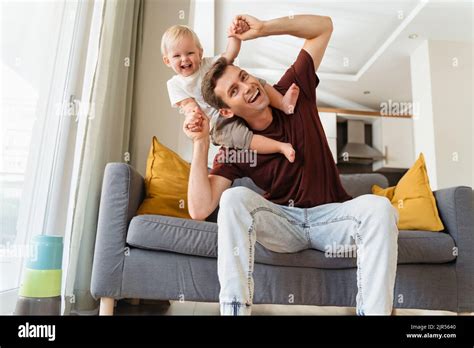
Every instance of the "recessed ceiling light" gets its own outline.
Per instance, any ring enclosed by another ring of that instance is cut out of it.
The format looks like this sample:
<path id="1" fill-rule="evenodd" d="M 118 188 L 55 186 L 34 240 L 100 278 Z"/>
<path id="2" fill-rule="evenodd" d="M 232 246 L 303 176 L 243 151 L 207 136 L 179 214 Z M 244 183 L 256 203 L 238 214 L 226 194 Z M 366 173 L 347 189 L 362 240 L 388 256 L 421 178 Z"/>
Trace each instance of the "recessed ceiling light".
<path id="1" fill-rule="evenodd" d="M 407 37 L 410 39 L 415 39 L 419 36 L 415 33 L 411 34 Z"/>
<path id="2" fill-rule="evenodd" d="M 365 91 L 362 93 L 366 94 L 370 94 L 370 91 Z"/>

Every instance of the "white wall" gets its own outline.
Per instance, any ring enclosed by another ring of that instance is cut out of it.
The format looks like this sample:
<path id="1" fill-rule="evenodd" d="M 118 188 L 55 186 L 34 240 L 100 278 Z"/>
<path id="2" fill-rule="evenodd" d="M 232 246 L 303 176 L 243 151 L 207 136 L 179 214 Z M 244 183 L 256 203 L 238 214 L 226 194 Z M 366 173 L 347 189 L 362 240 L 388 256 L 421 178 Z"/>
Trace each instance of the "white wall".
<path id="1" fill-rule="evenodd" d="M 442 41 L 432 41 L 429 46 L 430 58 L 430 64 L 433 70 L 432 81 L 435 139 L 439 139 L 436 146 L 438 182 L 440 188 L 462 185 L 474 186 L 472 181 L 473 145 L 473 135 L 471 131 L 473 119 L 473 98 L 474 94 L 472 74 L 473 64 L 473 44 Z"/>
<path id="2" fill-rule="evenodd" d="M 141 174 L 145 173 L 146 161 L 152 137 L 156 135 L 159 141 L 173 150 L 179 153 L 179 136 L 184 118 L 178 111 L 170 106 L 166 85 L 166 81 L 173 76 L 174 72 L 163 64 L 160 48 L 162 34 L 169 27 L 175 24 L 181 24 L 188 25 L 190 0 L 146 0 L 144 10 L 143 50 L 137 61 L 137 70 L 132 122 L 130 154 L 131 152 L 131 163 Z"/>
<path id="3" fill-rule="evenodd" d="M 431 187 L 434 191 L 437 186 L 436 153 L 435 146 L 433 112 L 432 103 L 433 105 L 431 85 L 431 70 L 429 58 L 428 41 L 424 41 L 413 53 L 410 58 L 412 91 L 412 97 L 413 103 L 418 103 L 420 107 L 412 109 L 419 110 L 419 114 L 414 114 L 413 125 L 413 132 L 414 140 L 415 156 L 417 159 L 421 151 L 424 154 Z"/>
<path id="4" fill-rule="evenodd" d="M 472 73 L 473 65 L 473 44 L 469 43 L 445 41 L 426 41 L 411 55 L 411 62 L 413 101 L 420 103 L 421 114 L 414 121 L 415 150 L 417 154 L 422 151 L 425 156 L 432 189 L 437 189 L 461 185 L 474 186 L 473 169 L 474 161 L 472 133 L 473 127 L 473 77 Z"/>

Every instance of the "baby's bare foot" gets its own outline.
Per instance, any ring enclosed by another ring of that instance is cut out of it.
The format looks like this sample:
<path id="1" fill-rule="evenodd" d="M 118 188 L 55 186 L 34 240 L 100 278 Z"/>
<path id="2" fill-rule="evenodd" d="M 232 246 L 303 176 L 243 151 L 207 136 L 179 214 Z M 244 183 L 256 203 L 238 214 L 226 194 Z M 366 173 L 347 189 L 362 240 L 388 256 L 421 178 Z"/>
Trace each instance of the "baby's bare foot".
<path id="1" fill-rule="evenodd" d="M 293 83 L 289 88 L 283 97 L 282 102 L 283 110 L 287 115 L 292 114 L 294 113 L 294 109 L 299 95 L 300 90 L 298 86 L 297 85 Z"/>
<path id="2" fill-rule="evenodd" d="M 280 152 L 285 156 L 290 163 L 293 163 L 295 159 L 295 151 L 293 147 L 290 143 L 283 143 L 281 146 Z"/>

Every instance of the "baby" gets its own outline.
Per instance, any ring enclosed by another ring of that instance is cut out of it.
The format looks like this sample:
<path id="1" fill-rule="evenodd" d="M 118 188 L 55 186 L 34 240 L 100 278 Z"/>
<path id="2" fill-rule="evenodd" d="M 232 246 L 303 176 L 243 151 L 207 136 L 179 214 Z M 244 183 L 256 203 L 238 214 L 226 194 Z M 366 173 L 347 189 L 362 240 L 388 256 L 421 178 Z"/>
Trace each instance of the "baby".
<path id="1" fill-rule="evenodd" d="M 213 144 L 237 149 L 254 150 L 261 154 L 281 153 L 292 163 L 295 159 L 295 152 L 291 144 L 281 142 L 259 135 L 254 135 L 246 125 L 244 121 L 237 117 L 229 119 L 219 116 L 219 111 L 205 103 L 201 91 L 201 83 L 204 76 L 216 60 L 222 56 L 231 64 L 238 55 L 242 41 L 231 34 L 245 32 L 247 24 L 243 21 L 232 24 L 228 31 L 228 42 L 226 50 L 223 54 L 215 57 L 203 57 L 203 49 L 197 36 L 188 26 L 178 25 L 170 27 L 163 35 L 161 43 L 161 49 L 163 57 L 163 62 L 177 74 L 166 82 L 170 100 L 173 107 L 178 107 L 185 112 L 191 110 L 200 110 L 210 118 L 210 134 Z M 263 80 L 259 79 L 269 97 L 271 105 L 287 114 L 292 114 L 299 95 L 299 88 L 294 83 L 283 96 L 274 88 Z M 199 128 L 201 123 L 197 120 L 193 124 Z"/>

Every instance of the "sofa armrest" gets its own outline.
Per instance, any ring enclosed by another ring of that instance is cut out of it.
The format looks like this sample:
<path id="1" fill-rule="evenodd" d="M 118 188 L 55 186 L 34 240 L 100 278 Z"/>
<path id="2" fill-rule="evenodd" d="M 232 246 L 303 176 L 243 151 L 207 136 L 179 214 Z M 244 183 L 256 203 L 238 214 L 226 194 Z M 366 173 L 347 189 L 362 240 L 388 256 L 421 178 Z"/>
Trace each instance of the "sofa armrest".
<path id="1" fill-rule="evenodd" d="M 442 220 L 446 230 L 454 239 L 458 253 L 456 261 L 456 273 L 458 285 L 458 312 L 469 312 L 474 311 L 474 232 L 473 192 L 472 189 L 466 186 L 458 186 L 439 190 L 434 192 L 441 220 Z"/>
<path id="2" fill-rule="evenodd" d="M 445 228 L 445 232 L 449 233 L 453 238 L 458 246 L 463 246 L 463 242 L 467 242 L 466 238 L 472 242 L 474 242 L 473 226 L 472 189 L 466 186 L 460 186 L 437 190 L 433 192 L 435 196 L 440 216 Z"/>
<path id="3" fill-rule="evenodd" d="M 121 294 L 122 272 L 126 248 L 126 238 L 129 224 L 145 196 L 144 178 L 130 166 L 124 163 L 110 163 L 106 166 L 103 180 L 99 212 L 91 284 L 91 293 L 94 298 L 107 297 L 120 298 Z"/>

